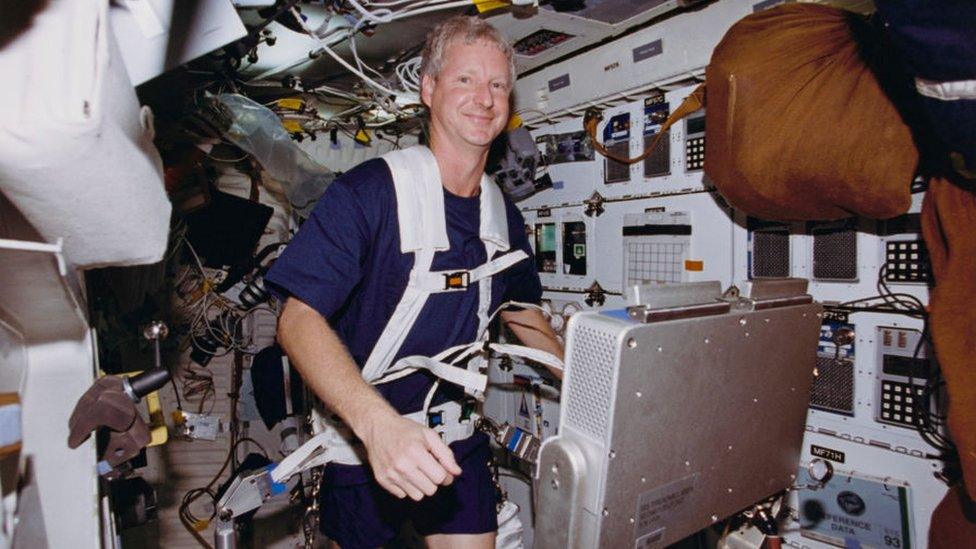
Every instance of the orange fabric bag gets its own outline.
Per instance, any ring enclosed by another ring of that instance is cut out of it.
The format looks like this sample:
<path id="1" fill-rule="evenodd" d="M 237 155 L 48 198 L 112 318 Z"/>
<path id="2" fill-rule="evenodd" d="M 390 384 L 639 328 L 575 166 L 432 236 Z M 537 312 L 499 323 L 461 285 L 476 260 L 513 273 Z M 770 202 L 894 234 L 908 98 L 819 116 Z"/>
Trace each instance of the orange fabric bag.
<path id="1" fill-rule="evenodd" d="M 976 299 L 973 292 L 976 287 L 976 193 L 941 178 L 931 180 L 924 200 L 921 219 L 924 239 L 929 253 L 935 285 L 931 292 L 929 320 L 936 353 L 945 381 L 949 399 L 948 428 L 958 450 L 965 487 L 970 498 L 976 500 L 976 364 L 972 361 L 976 351 Z"/>
<path id="2" fill-rule="evenodd" d="M 750 15 L 733 25 L 715 49 L 706 73 L 706 174 L 732 205 L 750 214 L 770 220 L 824 220 L 850 217 L 889 218 L 905 213 L 910 205 L 910 187 L 919 158 L 911 133 L 863 57 L 856 36 L 871 35 L 871 30 L 863 16 L 823 5 L 792 2 Z"/>

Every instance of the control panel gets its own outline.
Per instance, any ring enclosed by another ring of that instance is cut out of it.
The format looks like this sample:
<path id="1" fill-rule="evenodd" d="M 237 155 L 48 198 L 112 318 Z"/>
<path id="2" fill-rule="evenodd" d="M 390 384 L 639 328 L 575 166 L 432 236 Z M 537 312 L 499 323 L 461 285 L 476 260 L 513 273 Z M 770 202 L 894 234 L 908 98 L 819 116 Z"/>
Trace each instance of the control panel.
<path id="1" fill-rule="evenodd" d="M 705 155 L 705 111 L 701 110 L 685 118 L 685 167 L 687 171 L 695 171 L 704 169 Z"/>
<path id="2" fill-rule="evenodd" d="M 928 415 L 933 412 L 927 385 L 930 375 L 930 367 L 926 346 L 919 331 L 892 327 L 877 327 L 877 362 L 881 367 L 877 388 L 877 421 L 885 423 L 912 428 L 916 426 L 924 426 Z"/>

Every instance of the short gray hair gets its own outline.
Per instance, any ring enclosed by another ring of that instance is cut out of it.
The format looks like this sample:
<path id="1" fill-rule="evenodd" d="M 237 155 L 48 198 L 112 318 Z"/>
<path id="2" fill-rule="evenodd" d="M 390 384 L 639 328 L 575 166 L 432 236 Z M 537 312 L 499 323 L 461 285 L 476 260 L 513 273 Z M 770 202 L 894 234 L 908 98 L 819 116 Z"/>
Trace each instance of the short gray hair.
<path id="1" fill-rule="evenodd" d="M 515 77 L 514 53 L 511 46 L 496 28 L 489 23 L 475 16 L 468 16 L 458 15 L 447 19 L 438 24 L 428 35 L 422 54 L 420 70 L 421 81 L 426 74 L 435 80 L 443 68 L 445 52 L 448 45 L 456 40 L 460 40 L 465 44 L 469 45 L 482 40 L 494 44 L 505 56 L 508 61 L 510 81 L 514 85 Z"/>

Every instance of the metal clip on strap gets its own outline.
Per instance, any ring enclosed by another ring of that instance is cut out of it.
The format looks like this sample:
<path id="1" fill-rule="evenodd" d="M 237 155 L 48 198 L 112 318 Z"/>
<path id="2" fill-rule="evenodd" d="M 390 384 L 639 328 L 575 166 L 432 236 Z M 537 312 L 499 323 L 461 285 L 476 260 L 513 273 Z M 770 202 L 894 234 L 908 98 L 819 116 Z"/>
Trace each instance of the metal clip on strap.
<path id="1" fill-rule="evenodd" d="M 446 273 L 443 274 L 444 280 L 444 290 L 465 289 L 469 286 L 471 277 L 469 271 L 456 271 L 458 272 Z"/>

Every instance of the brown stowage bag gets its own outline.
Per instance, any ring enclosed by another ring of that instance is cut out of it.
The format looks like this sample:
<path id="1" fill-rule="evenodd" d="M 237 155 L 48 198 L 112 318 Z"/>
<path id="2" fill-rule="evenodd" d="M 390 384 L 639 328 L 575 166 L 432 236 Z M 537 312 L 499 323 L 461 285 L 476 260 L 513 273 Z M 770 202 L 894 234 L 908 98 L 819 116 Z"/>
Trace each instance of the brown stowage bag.
<path id="1" fill-rule="evenodd" d="M 956 486 L 949 490 L 933 512 L 929 528 L 928 549 L 955 549 L 972 547 L 976 536 L 976 504 L 966 494 L 962 487 Z"/>
<path id="2" fill-rule="evenodd" d="M 854 35 L 872 34 L 861 16 L 824 5 L 789 3 L 750 15 L 733 25 L 715 49 L 706 73 L 706 161 L 704 170 L 731 205 L 757 217 L 774 220 L 828 220 L 858 215 L 880 219 L 900 215 L 910 207 L 910 187 L 919 159 L 910 131 L 862 58 Z"/>
<path id="3" fill-rule="evenodd" d="M 935 282 L 930 298 L 929 322 L 937 358 L 945 380 L 949 404 L 947 421 L 950 434 L 958 449 L 965 486 L 970 498 L 976 500 L 976 363 L 974 359 L 976 355 L 976 194 L 943 179 L 933 179 L 924 199 L 921 218 L 923 235 L 929 254 Z"/>

